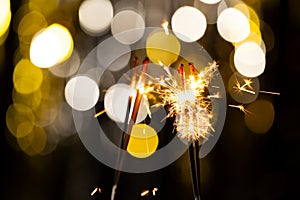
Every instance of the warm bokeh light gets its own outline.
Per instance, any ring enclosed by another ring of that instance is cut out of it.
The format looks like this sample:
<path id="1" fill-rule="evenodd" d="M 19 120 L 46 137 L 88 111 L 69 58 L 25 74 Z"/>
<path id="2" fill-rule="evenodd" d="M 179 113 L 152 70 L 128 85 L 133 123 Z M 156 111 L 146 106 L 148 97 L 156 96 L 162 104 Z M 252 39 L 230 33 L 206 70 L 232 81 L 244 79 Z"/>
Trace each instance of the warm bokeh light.
<path id="1" fill-rule="evenodd" d="M 248 110 L 250 114 L 245 115 L 245 121 L 246 125 L 252 132 L 262 134 L 268 132 L 271 127 L 272 127 L 275 117 L 275 113 L 273 105 L 270 101 L 264 100 L 257 100 L 247 106 L 247 110 Z"/>
<path id="2" fill-rule="evenodd" d="M 75 77 L 74 77 L 68 81 L 65 87 L 65 98 L 67 102 L 73 109 L 81 111 L 85 111 L 90 109 L 95 106 L 98 101 L 100 93 L 99 91 L 98 84 L 93 80 L 85 76 L 77 76 Z"/>
<path id="3" fill-rule="evenodd" d="M 44 16 L 49 17 L 52 15 L 55 10 L 59 8 L 60 0 L 50 0 L 52 1 L 46 0 L 28 0 L 28 6 L 30 10 L 35 10 L 41 12 Z"/>
<path id="4" fill-rule="evenodd" d="M 113 13 L 113 7 L 111 1 L 107 0 L 87 0 L 83 1 L 79 8 L 78 15 L 79 13 L 79 22 L 82 29 L 84 31 L 89 35 L 94 36 L 99 36 L 105 33 L 109 30 L 112 18 L 113 18 L 114 11 Z"/>
<path id="5" fill-rule="evenodd" d="M 36 34 L 32 40 L 30 48 L 30 58 L 32 63 L 39 67 L 44 68 L 48 68 L 53 66 L 64 61 L 70 57 L 72 53 L 74 44 L 73 43 L 73 39 L 68 29 L 63 26 L 59 24 L 53 24 L 46 28 L 42 30 Z"/>
<path id="6" fill-rule="evenodd" d="M 204 15 L 201 11 L 196 8 L 188 6 L 184 6 L 176 10 L 172 17 L 172 21 L 171 22 L 174 33 L 179 39 L 185 42 L 194 42 L 200 39 L 204 34 L 206 30 L 207 25 L 205 16 Z"/>
<path id="7" fill-rule="evenodd" d="M 224 10 L 223 10 L 219 16 L 217 22 L 217 28 L 219 33 L 226 41 L 233 42 L 239 42 L 247 38 L 250 32 L 250 27 L 248 19 L 242 12 L 234 8 L 228 8 Z"/>
<path id="8" fill-rule="evenodd" d="M 145 124 L 135 124 L 132 129 L 129 142 L 128 144 L 127 151 L 133 156 L 139 158 L 144 158 L 148 157 L 153 154 L 156 150 L 157 149 L 159 140 L 156 132 L 153 128 Z"/>
<path id="9" fill-rule="evenodd" d="M 46 19 L 40 12 L 34 11 L 32 11 L 28 13 L 20 20 L 17 31 L 20 42 L 27 44 L 31 44 L 30 43 L 35 34 L 41 30 L 41 29 L 46 28 L 48 24 Z"/>
<path id="10" fill-rule="evenodd" d="M 234 64 L 238 72 L 244 76 L 249 77 L 256 77 L 262 74 L 264 71 L 266 63 L 265 53 L 263 51 L 256 43 L 251 42 L 247 42 L 242 44 L 235 49 L 234 60 Z"/>
<path id="11" fill-rule="evenodd" d="M 16 137 L 23 137 L 29 134 L 33 128 L 33 127 L 35 123 L 35 117 L 31 108 L 22 104 L 14 103 L 9 106 L 6 113 L 6 123 L 7 127 L 11 134 L 15 136 Z"/>
<path id="12" fill-rule="evenodd" d="M 20 93 L 15 90 L 13 90 L 12 94 L 12 98 L 13 102 L 19 104 L 23 104 L 33 109 L 35 109 L 41 103 L 42 97 L 42 93 L 40 87 L 39 89 L 29 94 L 24 94 Z"/>
<path id="13" fill-rule="evenodd" d="M 42 83 L 43 79 L 43 73 L 41 69 L 35 66 L 27 59 L 21 59 L 15 67 L 13 75 L 13 79 L 14 87 L 16 91 L 22 94 L 28 94 L 33 92 L 39 89 Z"/>
<path id="14" fill-rule="evenodd" d="M 135 95 L 135 93 L 133 89 L 131 89 L 129 85 L 119 83 L 112 86 L 106 91 L 104 99 L 104 106 L 106 113 L 109 117 L 111 119 L 117 122 L 121 122 L 124 123 L 125 121 L 128 104 L 128 99 L 130 95 L 134 96 L 132 98 L 131 105 L 134 105 Z M 140 105 L 139 110 L 137 117 L 136 123 L 138 123 L 144 120 L 147 116 L 147 108 L 149 105 L 147 98 L 143 97 Z M 130 115 L 128 116 L 131 116 L 133 106 L 131 106 Z"/>
<path id="15" fill-rule="evenodd" d="M 5 39 L 1 37 L 3 36 L 7 36 L 5 34 L 7 33 L 10 23 L 11 19 L 11 15 L 10 4 L 10 0 L 0 0 L 0 6 L 1 10 L 0 15 L 0 46 Z"/>
<path id="16" fill-rule="evenodd" d="M 176 37 L 172 34 L 167 34 L 165 31 L 161 30 L 157 30 L 159 31 L 155 31 L 148 36 L 146 43 L 146 49 L 147 55 L 152 62 L 156 64 L 161 65 L 169 66 L 178 59 L 178 56 L 180 52 L 180 47 L 181 49 L 180 43 Z"/>
<path id="17" fill-rule="evenodd" d="M 132 10 L 125 10 L 118 12 L 114 17 L 111 23 L 111 31 L 114 37 L 120 42 L 127 45 L 136 43 L 139 40 L 143 37 L 145 26 L 145 21 L 143 17 L 139 13 Z"/>
<path id="18" fill-rule="evenodd" d="M 228 86 L 227 90 L 232 98 L 237 102 L 239 103 L 246 104 L 253 102 L 256 100 L 259 94 L 260 87 L 259 80 L 256 76 L 256 78 L 248 78 L 241 75 L 237 72 L 235 72 L 230 78 L 228 82 Z"/>

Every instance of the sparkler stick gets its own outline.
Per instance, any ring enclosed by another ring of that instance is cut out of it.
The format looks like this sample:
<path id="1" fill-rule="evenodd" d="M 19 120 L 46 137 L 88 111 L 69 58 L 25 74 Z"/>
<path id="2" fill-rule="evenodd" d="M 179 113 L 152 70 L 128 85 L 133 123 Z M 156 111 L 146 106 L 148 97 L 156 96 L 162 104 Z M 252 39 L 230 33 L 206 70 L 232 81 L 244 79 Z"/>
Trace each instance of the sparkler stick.
<path id="1" fill-rule="evenodd" d="M 139 109 L 143 95 L 143 92 L 139 91 L 144 88 L 141 88 L 137 88 L 136 91 L 136 95 L 133 107 L 133 110 L 130 119 L 129 124 L 128 122 L 132 101 L 132 97 L 130 96 L 128 100 L 127 112 L 126 113 L 124 128 L 125 132 L 127 129 L 127 135 L 124 131 L 122 134 L 121 148 L 123 149 L 121 157 L 121 158 L 117 160 L 119 161 L 117 170 L 115 171 L 114 184 L 112 190 L 111 196 L 111 200 L 114 200 L 115 195 L 118 184 L 120 178 L 121 172 L 126 155 L 124 151 L 127 151 L 128 144 L 130 139 L 130 134 L 134 125 L 136 121 Z M 142 83 L 144 87 L 145 81 L 145 75 L 149 63 L 149 59 L 147 58 L 143 61 L 143 65 L 141 73 L 139 79 L 138 83 Z M 136 65 L 139 62 L 135 62 Z M 136 85 L 133 86 L 136 87 Z"/>

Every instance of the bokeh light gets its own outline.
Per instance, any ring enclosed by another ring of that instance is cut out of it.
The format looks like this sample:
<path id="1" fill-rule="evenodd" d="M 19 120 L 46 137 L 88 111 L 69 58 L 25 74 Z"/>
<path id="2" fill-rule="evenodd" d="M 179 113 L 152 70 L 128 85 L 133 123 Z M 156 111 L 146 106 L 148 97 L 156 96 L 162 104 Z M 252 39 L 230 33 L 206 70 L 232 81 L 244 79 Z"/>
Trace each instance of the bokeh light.
<path id="1" fill-rule="evenodd" d="M 11 0 L 0 0 L 0 6 L 1 10 L 0 15 L 0 46 L 2 43 L 2 36 L 7 32 L 11 19 L 10 1 Z"/>
<path id="2" fill-rule="evenodd" d="M 67 28 L 59 24 L 53 24 L 46 28 L 42 30 L 36 34 L 32 40 L 30 47 L 30 59 L 33 64 L 42 68 L 48 68 L 53 66 L 64 61 L 70 57 L 72 53 L 74 44 L 73 43 L 73 39 L 70 33 Z"/>
<path id="3" fill-rule="evenodd" d="M 235 49 L 234 60 L 234 64 L 238 72 L 244 76 L 249 77 L 256 77 L 262 74 L 264 71 L 266 63 L 265 53 L 263 51 L 260 47 L 260 46 L 253 42 L 247 42 L 242 44 Z"/>
<path id="4" fill-rule="evenodd" d="M 130 97 L 132 94 L 132 99 L 131 103 L 133 106 L 135 98 L 135 93 L 133 89 L 131 89 L 129 85 L 121 83 L 119 83 L 110 87 L 106 92 L 104 98 L 104 106 L 106 113 L 109 117 L 111 119 L 114 121 L 124 123 L 125 121 L 127 111 L 129 95 Z M 147 113 L 147 108 L 149 105 L 147 98 L 143 97 L 140 105 L 137 117 L 136 123 L 138 123 L 144 120 L 147 116 L 148 112 Z M 132 112 L 133 107 L 132 105 L 131 108 L 129 115 L 130 117 Z"/>
<path id="5" fill-rule="evenodd" d="M 136 42 L 142 38 L 144 33 L 145 27 L 145 21 L 142 15 L 141 16 L 138 12 L 131 10 L 124 10 L 115 14 L 115 15 L 112 20 L 111 25 L 111 31 L 114 37 L 120 42 L 127 45 L 136 43 Z"/>
<path id="6" fill-rule="evenodd" d="M 174 33 L 179 39 L 185 42 L 194 42 L 200 39 L 204 34 L 206 30 L 207 25 L 205 16 L 204 15 L 201 11 L 196 8 L 188 6 L 184 6 L 176 10 L 172 17 L 172 21 L 171 22 Z"/>
<path id="7" fill-rule="evenodd" d="M 247 111 L 248 109 L 249 114 L 245 115 L 245 121 L 246 125 L 251 131 L 255 133 L 262 134 L 268 132 L 271 127 L 272 127 L 275 117 L 275 113 L 273 105 L 270 101 L 264 100 L 257 100 L 247 106 Z"/>
<path id="8" fill-rule="evenodd" d="M 28 94 L 38 90 L 42 83 L 43 79 L 43 73 L 41 69 L 35 66 L 27 59 L 21 59 L 15 67 L 13 75 L 13 79 L 14 87 L 15 88 L 17 92 L 24 94 Z"/>
<path id="9" fill-rule="evenodd" d="M 109 30 L 111 21 L 113 17 L 113 7 L 110 1 L 108 0 L 86 0 L 84 1 L 83 1 L 79 8 L 78 14 L 79 16 L 79 23 L 83 31 L 87 34 L 93 36 L 99 36 L 105 33 Z"/>
<path id="10" fill-rule="evenodd" d="M 100 93 L 99 91 L 98 84 L 93 80 L 85 76 L 76 76 L 69 80 L 66 85 L 65 90 L 65 98 L 67 102 L 73 109 L 81 111 L 85 111 L 90 109 L 94 107 L 98 101 Z"/>
<path id="11" fill-rule="evenodd" d="M 178 56 L 180 52 L 180 43 L 176 37 L 172 34 L 171 33 L 167 34 L 166 32 L 161 29 L 157 29 L 159 30 L 151 32 L 149 35 L 146 42 L 146 49 L 147 55 L 152 62 L 156 64 L 161 65 L 169 66 L 178 59 Z"/>
<path id="12" fill-rule="evenodd" d="M 220 0 L 198 0 L 200 1 L 207 4 L 216 4 L 222 1 Z"/>
<path id="13" fill-rule="evenodd" d="M 247 38 L 250 32 L 250 26 L 247 17 L 240 11 L 234 8 L 228 8 L 224 10 L 223 10 L 219 16 L 217 22 L 217 28 L 219 33 L 226 41 L 233 42 L 239 42 Z"/>
<path id="14" fill-rule="evenodd" d="M 128 144 L 127 151 L 133 156 L 139 158 L 144 158 L 148 157 L 153 154 L 156 150 L 157 149 L 159 140 L 156 132 L 153 128 L 145 124 L 135 124 L 132 129 L 129 142 Z"/>

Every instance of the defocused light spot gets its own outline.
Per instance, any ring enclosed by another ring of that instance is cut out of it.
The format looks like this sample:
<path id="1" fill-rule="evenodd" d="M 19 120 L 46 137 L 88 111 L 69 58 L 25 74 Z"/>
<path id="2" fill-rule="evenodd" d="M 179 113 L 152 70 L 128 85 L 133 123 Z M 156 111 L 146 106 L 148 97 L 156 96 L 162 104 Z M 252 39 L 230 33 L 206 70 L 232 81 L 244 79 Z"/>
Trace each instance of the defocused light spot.
<path id="1" fill-rule="evenodd" d="M 145 26 L 145 22 L 143 17 L 138 13 L 132 10 L 125 10 L 118 12 L 114 17 L 111 24 L 111 31 L 114 37 L 120 42 L 124 44 L 131 44 L 135 43 L 143 37 Z"/>
<path id="2" fill-rule="evenodd" d="M 130 87 L 129 85 L 119 83 L 112 86 L 108 89 L 105 95 L 104 100 L 104 105 L 106 112 L 106 113 L 109 117 L 111 119 L 117 122 L 122 122 L 124 124 L 127 111 L 128 101 L 129 96 L 131 95 L 133 96 L 132 100 L 131 105 L 134 105 L 135 93 Z M 143 121 L 146 117 L 148 113 L 147 112 L 148 100 L 144 97 L 143 97 L 140 105 L 136 123 Z M 131 106 L 130 115 L 128 116 L 131 116 L 133 106 Z"/>
<path id="3" fill-rule="evenodd" d="M 257 133 L 266 133 L 272 126 L 274 121 L 275 115 L 275 113 L 274 108 L 272 103 L 266 100 L 258 100 L 248 105 L 246 109 L 251 113 L 246 115 L 245 116 L 245 121 L 246 125 L 252 132 Z"/>
<path id="4" fill-rule="evenodd" d="M 263 39 L 265 43 L 266 49 L 266 51 L 271 51 L 269 50 L 273 49 L 275 42 L 275 38 L 272 28 L 265 22 L 261 21 L 261 30 Z"/>
<path id="5" fill-rule="evenodd" d="M 158 145 L 158 137 L 156 131 L 151 127 L 145 124 L 135 124 L 132 129 L 130 139 L 128 144 L 127 151 L 133 156 L 139 158 L 144 158 L 148 157 L 153 154 L 156 150 Z"/>
<path id="6" fill-rule="evenodd" d="M 23 104 L 33 109 L 37 107 L 41 103 L 42 95 L 41 90 L 39 89 L 29 94 L 24 94 L 20 93 L 15 90 L 13 90 L 12 94 L 12 98 L 14 103 Z"/>
<path id="7" fill-rule="evenodd" d="M 40 12 L 47 17 L 50 17 L 54 13 L 56 9 L 58 9 L 60 2 L 60 0 L 50 0 L 52 1 L 46 0 L 29 0 L 28 5 L 30 10 L 35 10 Z"/>
<path id="8" fill-rule="evenodd" d="M 40 13 L 36 11 L 33 11 L 28 13 L 23 17 L 18 26 L 18 34 L 20 42 L 27 43 L 25 44 L 30 44 L 31 41 L 33 37 L 36 33 L 42 29 L 47 27 L 48 24 L 46 18 Z"/>
<path id="9" fill-rule="evenodd" d="M 99 36 L 103 34 L 109 30 L 112 18 L 113 18 L 113 7 L 110 1 L 108 0 L 86 0 L 80 5 L 79 10 L 79 22 L 81 27 L 88 35 L 95 36 Z"/>
<path id="10" fill-rule="evenodd" d="M 266 61 L 264 52 L 263 51 L 256 43 L 250 42 L 246 42 L 235 49 L 234 59 L 234 63 L 236 68 L 238 72 L 244 76 L 249 77 L 256 77 L 262 74 L 265 68 Z"/>
<path id="11" fill-rule="evenodd" d="M 235 101 L 239 103 L 246 104 L 253 102 L 257 99 L 259 92 L 260 88 L 259 79 L 257 78 L 250 78 L 244 77 L 238 73 L 236 71 L 230 78 L 228 82 L 228 91 L 230 95 Z"/>
<path id="12" fill-rule="evenodd" d="M 122 69 L 128 65 L 131 55 L 131 49 L 129 45 L 122 44 L 113 38 L 108 39 L 110 40 L 106 40 L 101 43 L 97 46 L 97 58 L 100 65 L 106 69 L 108 68 L 111 71 L 118 71 Z"/>
<path id="13" fill-rule="evenodd" d="M 204 34 L 207 26 L 206 19 L 202 12 L 196 8 L 188 6 L 184 6 L 176 10 L 172 17 L 172 21 L 171 22 L 174 33 L 180 40 L 187 42 L 194 42 L 200 39 Z"/>
<path id="14" fill-rule="evenodd" d="M 147 55 L 152 62 L 156 64 L 161 65 L 169 66 L 178 59 L 178 56 L 180 52 L 180 47 L 181 49 L 180 43 L 176 37 L 172 34 L 167 34 L 162 30 L 158 31 L 155 31 L 148 36 L 146 43 L 146 49 Z"/>
<path id="15" fill-rule="evenodd" d="M 250 26 L 247 18 L 243 13 L 236 9 L 232 8 L 228 8 L 224 10 L 223 10 L 221 14 L 219 16 L 217 22 L 217 28 L 219 33 L 226 41 L 233 42 L 239 42 L 245 39 L 249 35 L 250 31 Z"/>
<path id="16" fill-rule="evenodd" d="M 33 127 L 35 122 L 35 118 L 31 108 L 28 107 L 22 104 L 13 104 L 8 107 L 6 114 L 6 124 L 9 131 L 16 137 L 18 137 L 18 133 L 19 133 L 21 137 L 22 137 L 30 133 Z M 26 127 L 26 131 L 24 128 L 22 131 L 21 127 Z"/>
<path id="17" fill-rule="evenodd" d="M 66 60 L 71 56 L 73 49 L 73 40 L 71 35 L 69 31 L 63 26 L 59 24 L 53 24 L 47 28 L 42 30 L 35 35 L 31 43 L 30 50 L 30 58 L 33 64 L 42 68 L 46 68 L 51 67 Z"/>
<path id="18" fill-rule="evenodd" d="M 1 10 L 0 15 L 0 38 L 5 34 L 8 29 L 11 19 L 10 0 L 0 0 L 0 6 Z"/>
<path id="19" fill-rule="evenodd" d="M 74 49 L 72 54 L 70 58 L 67 60 L 50 68 L 49 69 L 51 73 L 58 77 L 64 78 L 69 77 L 75 74 L 78 70 L 80 66 L 80 59 L 78 51 Z"/>
<path id="20" fill-rule="evenodd" d="M 99 89 L 97 83 L 93 80 L 87 77 L 83 76 L 77 76 L 68 81 L 65 88 L 65 97 L 67 102 L 73 109 L 81 111 L 85 111 L 90 109 L 95 106 L 98 100 L 99 96 Z"/>
<path id="21" fill-rule="evenodd" d="M 14 86 L 17 92 L 24 94 L 28 94 L 33 92 L 37 90 L 40 87 L 43 80 L 43 74 L 41 69 L 33 65 L 30 61 L 26 59 L 22 59 L 16 66 L 14 70 L 13 76 L 13 80 Z"/>
<path id="22" fill-rule="evenodd" d="M 207 4 L 215 4 L 220 2 L 222 0 L 198 0 L 200 1 Z"/>

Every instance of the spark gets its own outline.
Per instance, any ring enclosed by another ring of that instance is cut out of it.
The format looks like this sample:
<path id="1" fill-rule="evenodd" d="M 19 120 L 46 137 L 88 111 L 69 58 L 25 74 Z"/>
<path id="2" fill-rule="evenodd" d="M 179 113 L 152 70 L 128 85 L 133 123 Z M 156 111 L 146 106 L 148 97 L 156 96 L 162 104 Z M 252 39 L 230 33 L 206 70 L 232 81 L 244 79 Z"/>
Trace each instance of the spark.
<path id="1" fill-rule="evenodd" d="M 246 110 L 244 106 L 245 105 L 233 105 L 229 104 L 228 106 L 233 108 L 237 108 L 245 114 L 247 114 L 251 112 L 247 110 Z"/>
<path id="2" fill-rule="evenodd" d="M 106 111 L 107 110 L 103 110 L 98 113 L 94 115 L 94 118 L 96 118 L 101 115 L 105 113 Z"/>
<path id="3" fill-rule="evenodd" d="M 153 196 L 155 196 L 157 191 L 158 191 L 158 188 L 154 188 L 152 191 Z"/>
<path id="4" fill-rule="evenodd" d="M 255 92 L 251 90 L 250 90 L 240 87 L 241 88 L 237 87 L 234 86 L 233 88 L 238 90 L 241 91 L 246 92 L 251 94 L 255 94 Z"/>
<path id="5" fill-rule="evenodd" d="M 168 21 L 165 20 L 161 25 L 163 28 L 167 36 L 168 35 L 169 35 L 168 25 L 169 25 Z"/>
<path id="6" fill-rule="evenodd" d="M 142 192 L 141 195 L 141 196 L 145 196 L 149 194 L 149 190 L 146 190 Z"/>
<path id="7" fill-rule="evenodd" d="M 237 86 L 233 86 L 233 88 L 239 90 L 237 91 L 241 91 L 246 92 L 251 94 L 255 94 L 255 91 L 253 91 L 253 87 L 250 85 L 254 82 L 250 79 L 248 79 L 244 78 L 243 80 L 244 84 L 241 86 L 240 82 L 236 79 L 236 83 L 235 85 Z M 248 88 L 248 89 L 246 88 L 247 86 Z"/>
<path id="8" fill-rule="evenodd" d="M 275 95 L 279 95 L 281 94 L 277 92 L 263 91 L 259 91 L 260 93 L 271 94 Z"/>
<path id="9" fill-rule="evenodd" d="M 102 192 L 100 187 L 96 187 L 91 193 L 90 195 L 93 196 L 98 190 L 99 193 L 103 193 Z"/>

